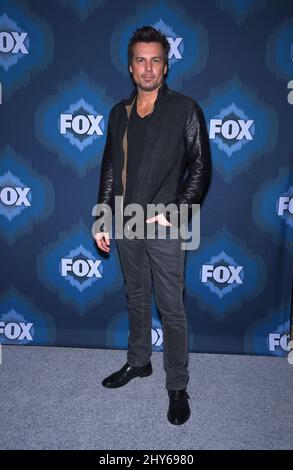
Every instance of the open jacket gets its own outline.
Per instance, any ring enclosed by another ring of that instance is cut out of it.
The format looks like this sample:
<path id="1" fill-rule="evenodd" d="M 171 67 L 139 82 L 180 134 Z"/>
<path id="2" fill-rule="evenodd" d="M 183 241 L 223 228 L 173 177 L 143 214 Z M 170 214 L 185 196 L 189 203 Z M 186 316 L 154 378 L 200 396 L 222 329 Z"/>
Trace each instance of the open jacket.
<path id="1" fill-rule="evenodd" d="M 145 208 L 147 203 L 157 204 L 162 203 L 166 205 L 172 202 L 176 205 L 176 210 L 180 213 L 180 204 L 190 204 L 200 203 L 210 180 L 211 170 L 211 160 L 208 135 L 202 110 L 194 100 L 168 88 L 164 80 L 159 89 L 151 114 L 147 117 L 144 152 L 140 167 L 133 200 Z M 125 194 L 127 175 L 127 129 L 130 113 L 137 94 L 136 88 L 128 99 L 122 100 L 111 108 L 108 122 L 106 142 L 102 159 L 98 203 L 107 203 L 115 214 L 114 197 Z M 167 212 L 165 217 L 170 220 Z"/>

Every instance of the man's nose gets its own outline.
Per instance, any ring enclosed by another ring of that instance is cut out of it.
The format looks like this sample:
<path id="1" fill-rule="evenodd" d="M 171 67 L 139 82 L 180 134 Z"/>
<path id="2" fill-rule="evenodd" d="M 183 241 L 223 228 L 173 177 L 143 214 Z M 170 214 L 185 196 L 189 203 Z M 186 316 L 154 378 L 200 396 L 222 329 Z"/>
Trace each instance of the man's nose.
<path id="1" fill-rule="evenodd" d="M 147 71 L 151 71 L 152 69 L 152 63 L 150 62 L 148 63 L 146 63 L 146 69 Z"/>

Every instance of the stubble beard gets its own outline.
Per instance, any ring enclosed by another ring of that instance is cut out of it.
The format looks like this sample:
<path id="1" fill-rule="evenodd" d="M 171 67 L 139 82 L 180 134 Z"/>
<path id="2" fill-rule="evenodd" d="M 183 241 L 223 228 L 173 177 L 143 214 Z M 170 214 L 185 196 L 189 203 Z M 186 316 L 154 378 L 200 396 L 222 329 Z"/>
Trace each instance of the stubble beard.
<path id="1" fill-rule="evenodd" d="M 144 91 L 152 91 L 160 87 L 163 81 L 163 77 L 160 82 L 156 82 L 153 84 L 148 85 L 144 85 L 141 83 L 137 83 L 137 87 Z"/>

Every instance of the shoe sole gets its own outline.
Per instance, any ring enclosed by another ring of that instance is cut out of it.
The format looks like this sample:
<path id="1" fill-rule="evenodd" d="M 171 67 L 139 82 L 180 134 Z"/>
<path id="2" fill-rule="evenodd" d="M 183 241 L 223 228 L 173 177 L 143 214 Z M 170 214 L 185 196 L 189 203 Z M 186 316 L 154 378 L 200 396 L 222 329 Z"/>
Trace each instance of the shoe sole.
<path id="1" fill-rule="evenodd" d="M 131 378 L 125 382 L 115 385 L 104 385 L 102 382 L 102 385 L 106 388 L 119 388 L 125 385 L 135 378 L 139 377 L 140 378 L 148 377 L 148 376 L 152 375 L 152 371 L 150 372 L 143 373 Z"/>

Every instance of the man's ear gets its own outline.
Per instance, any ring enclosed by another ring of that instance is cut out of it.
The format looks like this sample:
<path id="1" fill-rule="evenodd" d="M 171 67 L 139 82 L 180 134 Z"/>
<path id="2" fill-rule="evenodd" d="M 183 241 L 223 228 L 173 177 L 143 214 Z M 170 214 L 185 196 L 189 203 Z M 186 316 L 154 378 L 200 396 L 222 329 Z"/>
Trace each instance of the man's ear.
<path id="1" fill-rule="evenodd" d="M 130 63 L 129 68 L 130 73 L 132 73 L 132 65 Z"/>

